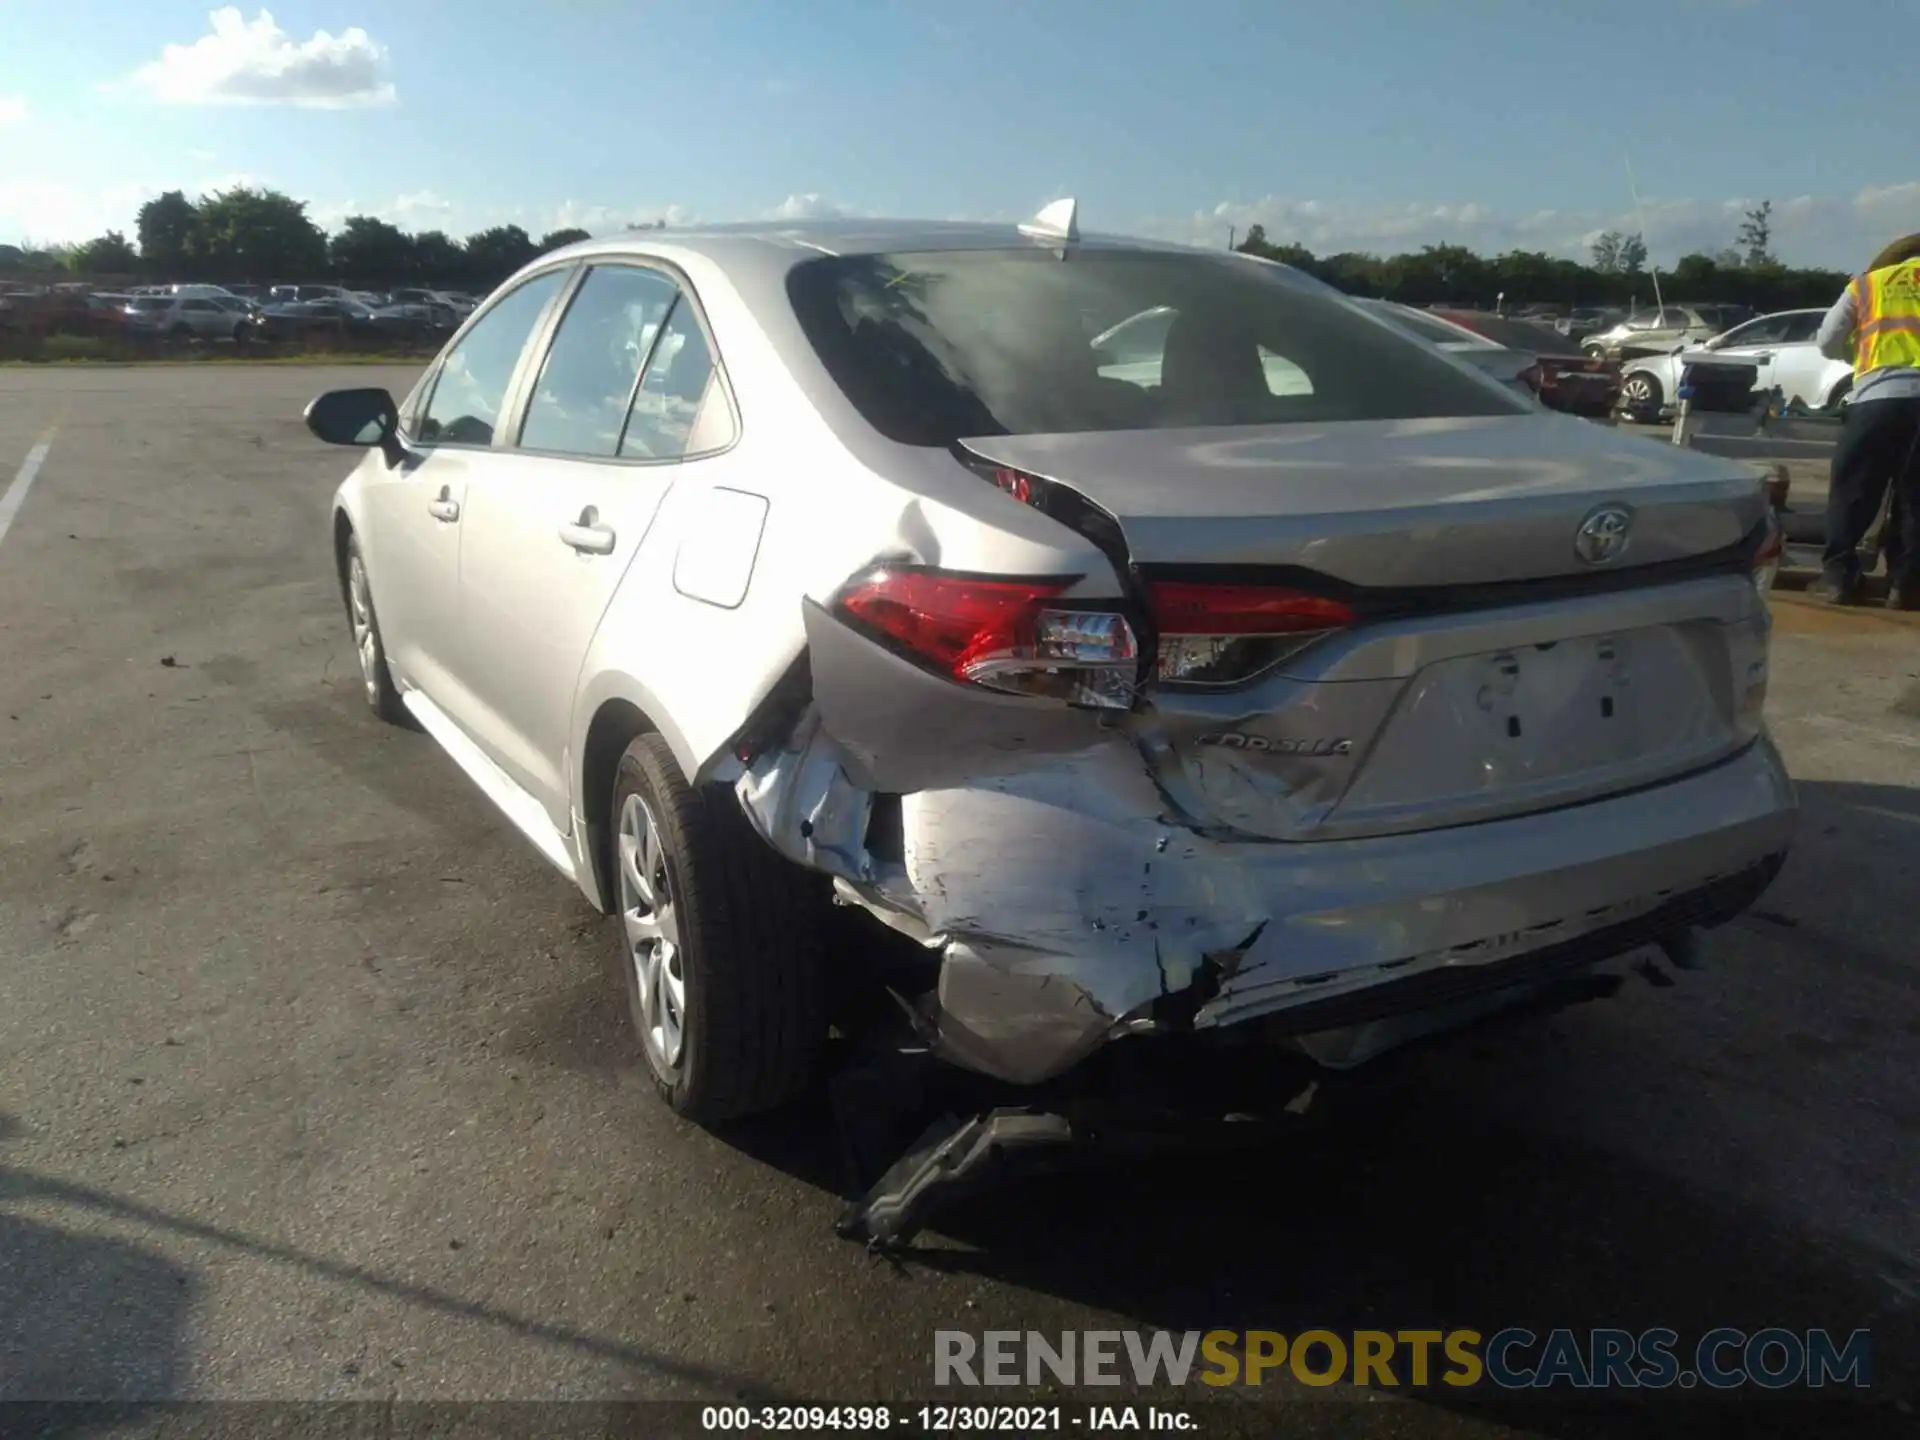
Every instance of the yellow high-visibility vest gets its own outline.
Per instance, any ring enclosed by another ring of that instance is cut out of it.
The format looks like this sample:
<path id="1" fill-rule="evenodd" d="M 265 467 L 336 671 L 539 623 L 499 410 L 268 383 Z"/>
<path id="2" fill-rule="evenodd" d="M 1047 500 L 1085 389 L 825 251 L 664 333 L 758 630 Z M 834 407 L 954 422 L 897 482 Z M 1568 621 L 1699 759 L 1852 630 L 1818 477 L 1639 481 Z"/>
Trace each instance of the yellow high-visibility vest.
<path id="1" fill-rule="evenodd" d="M 1858 377 L 1888 367 L 1920 367 L 1920 258 L 1854 277 L 1850 284 L 1856 312 L 1854 374 Z"/>

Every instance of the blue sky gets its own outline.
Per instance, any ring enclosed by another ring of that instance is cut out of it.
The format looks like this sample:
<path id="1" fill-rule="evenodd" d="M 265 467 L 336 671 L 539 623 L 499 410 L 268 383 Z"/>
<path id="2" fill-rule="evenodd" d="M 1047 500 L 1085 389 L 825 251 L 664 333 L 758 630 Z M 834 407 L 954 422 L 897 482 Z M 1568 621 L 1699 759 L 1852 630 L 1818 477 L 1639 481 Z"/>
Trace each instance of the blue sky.
<path id="1" fill-rule="evenodd" d="M 1911 94 L 1920 38 L 1917 0 L 1339 0 L 784 0 L 290 0 L 218 14 L 203 0 L 5 0 L 0 5 L 0 240 L 67 240 L 130 224 L 141 200 L 162 189 L 268 183 L 309 201 L 322 225 L 362 212 L 460 235 L 493 223 L 606 230 L 662 215 L 678 221 L 843 212 L 1019 218 L 1059 194 L 1077 194 L 1085 225 L 1216 242 L 1252 222 L 1317 250 L 1400 250 L 1440 241 L 1577 254 L 1595 230 L 1646 223 L 1655 259 L 1730 243 L 1743 203 L 1774 200 L 1777 249 L 1788 262 L 1854 265 L 1894 235 L 1920 229 L 1920 146 L 1872 143 Z M 1645 209 L 1631 200 L 1629 156 Z"/>

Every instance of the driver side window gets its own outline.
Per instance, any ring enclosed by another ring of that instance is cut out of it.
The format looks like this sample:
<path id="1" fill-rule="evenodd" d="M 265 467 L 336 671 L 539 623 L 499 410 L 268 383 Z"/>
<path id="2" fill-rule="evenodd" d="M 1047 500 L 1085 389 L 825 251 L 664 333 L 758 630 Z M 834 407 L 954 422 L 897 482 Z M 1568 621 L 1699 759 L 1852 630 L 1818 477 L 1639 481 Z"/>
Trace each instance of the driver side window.
<path id="1" fill-rule="evenodd" d="M 417 438 L 426 444 L 491 445 L 514 370 L 531 334 L 567 277 L 567 270 L 557 269 L 534 276 L 500 299 L 445 356 L 422 414 Z"/>

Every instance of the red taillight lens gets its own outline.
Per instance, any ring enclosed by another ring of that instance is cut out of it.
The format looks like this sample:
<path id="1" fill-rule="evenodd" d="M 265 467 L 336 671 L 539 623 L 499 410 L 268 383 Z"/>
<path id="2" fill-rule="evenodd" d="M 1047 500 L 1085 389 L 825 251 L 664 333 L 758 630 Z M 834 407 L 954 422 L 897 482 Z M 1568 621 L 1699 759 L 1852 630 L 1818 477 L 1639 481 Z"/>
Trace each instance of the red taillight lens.
<path id="1" fill-rule="evenodd" d="M 1285 588 L 1193 582 L 1155 581 L 1148 587 L 1156 620 L 1162 635 L 1259 635 L 1325 631 L 1351 624 L 1355 616 L 1350 607 L 1341 602 Z"/>
<path id="2" fill-rule="evenodd" d="M 1230 684 L 1239 682 L 1304 649 L 1327 634 L 1355 623 L 1353 608 L 1340 601 L 1283 587 L 1158 580 L 1149 584 L 1149 595 L 1160 637 L 1156 674 L 1162 681 L 1198 684 Z"/>
<path id="3" fill-rule="evenodd" d="M 1119 612 L 1052 604 L 1071 580 L 977 578 L 922 569 L 889 567 L 875 570 L 851 583 L 838 598 L 838 609 L 953 678 L 1000 691 L 1105 708 L 1131 706 L 1140 652 L 1131 626 Z"/>

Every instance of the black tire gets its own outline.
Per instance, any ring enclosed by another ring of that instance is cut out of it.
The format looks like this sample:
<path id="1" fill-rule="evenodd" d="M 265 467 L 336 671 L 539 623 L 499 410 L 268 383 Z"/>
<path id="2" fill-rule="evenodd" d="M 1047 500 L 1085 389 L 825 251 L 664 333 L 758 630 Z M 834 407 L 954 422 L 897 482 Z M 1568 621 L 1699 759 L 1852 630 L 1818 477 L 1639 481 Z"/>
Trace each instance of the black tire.
<path id="1" fill-rule="evenodd" d="M 1623 378 L 1621 386 L 1621 407 L 1634 420 L 1656 421 L 1665 400 L 1663 388 L 1657 378 L 1645 371 L 1636 371 Z"/>
<path id="2" fill-rule="evenodd" d="M 1827 398 L 1825 409 L 1830 414 L 1842 414 L 1853 387 L 1853 377 L 1846 377 L 1839 381 Z"/>
<path id="3" fill-rule="evenodd" d="M 707 1126 L 774 1110 L 801 1097 L 814 1080 L 828 1035 L 825 947 L 827 896 L 808 875 L 764 844 L 725 788 L 702 793 L 688 784 L 663 737 L 649 732 L 631 741 L 616 770 L 606 839 L 624 987 L 646 1070 L 667 1105 L 684 1117 Z M 666 1064 L 648 1037 L 651 1024 L 628 914 L 628 882 L 621 877 L 623 820 L 634 801 L 649 815 L 659 842 L 652 889 L 663 883 L 674 914 L 681 1003 L 678 1058 Z"/>
<path id="4" fill-rule="evenodd" d="M 342 589 L 362 680 L 362 690 L 370 709 L 382 720 L 395 725 L 412 728 L 412 720 L 391 675 L 369 583 L 363 584 L 367 569 L 356 537 L 349 536 L 342 576 Z M 365 633 L 361 630 L 363 605 Z"/>

